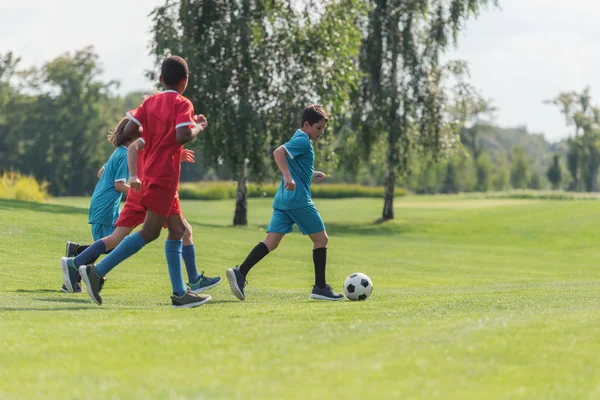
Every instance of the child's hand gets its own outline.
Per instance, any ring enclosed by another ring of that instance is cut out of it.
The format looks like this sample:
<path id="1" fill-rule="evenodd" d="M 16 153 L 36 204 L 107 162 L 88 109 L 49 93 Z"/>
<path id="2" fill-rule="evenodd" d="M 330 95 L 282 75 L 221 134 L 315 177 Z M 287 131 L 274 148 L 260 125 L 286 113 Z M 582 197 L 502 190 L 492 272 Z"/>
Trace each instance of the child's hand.
<path id="1" fill-rule="evenodd" d="M 295 190 L 296 184 L 291 175 L 292 174 L 286 174 L 288 175 L 284 175 L 284 185 L 285 189 L 291 191 Z"/>
<path id="2" fill-rule="evenodd" d="M 325 180 L 327 176 L 323 172 L 317 171 L 316 170 L 313 174 L 313 179 L 318 182 L 321 182 Z"/>
<path id="3" fill-rule="evenodd" d="M 185 149 L 183 149 L 182 152 L 180 162 L 185 162 L 194 163 L 195 161 L 195 156 L 194 151 Z"/>
<path id="4" fill-rule="evenodd" d="M 137 176 L 131 176 L 129 182 L 129 184 L 130 188 L 137 192 L 138 191 L 141 189 L 142 183 L 138 178 Z"/>
<path id="5" fill-rule="evenodd" d="M 208 124 L 207 120 L 205 116 L 201 114 L 194 116 L 194 121 L 195 121 L 197 125 L 199 125 L 201 129 L 199 130 L 203 131 L 206 128 Z"/>

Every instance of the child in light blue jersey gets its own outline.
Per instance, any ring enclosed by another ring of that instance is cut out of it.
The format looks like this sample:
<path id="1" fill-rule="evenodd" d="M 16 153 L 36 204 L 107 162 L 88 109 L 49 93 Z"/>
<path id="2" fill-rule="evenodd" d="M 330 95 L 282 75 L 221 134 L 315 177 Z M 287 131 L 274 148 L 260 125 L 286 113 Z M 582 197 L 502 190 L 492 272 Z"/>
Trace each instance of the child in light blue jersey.
<path id="1" fill-rule="evenodd" d="M 115 224 L 119 216 L 121 199 L 123 194 L 127 194 L 129 189 L 127 182 L 129 178 L 129 173 L 127 159 L 127 148 L 134 140 L 125 135 L 124 128 L 128 121 L 125 116 L 119 123 L 115 129 L 108 135 L 108 139 L 113 145 L 115 149 L 106 163 L 98 172 L 99 179 L 92 196 L 89 212 L 88 221 L 91 226 L 92 234 L 94 241 L 111 235 L 115 229 Z M 81 277 L 76 270 L 68 270 L 67 276 L 63 276 L 64 284 L 60 290 L 64 292 L 81 292 Z M 89 246 L 82 246 L 76 243 L 67 242 L 66 251 L 66 257 L 73 257 L 84 251 Z M 66 282 L 73 283 L 68 287 Z"/>
<path id="2" fill-rule="evenodd" d="M 92 196 L 89 212 L 88 222 L 92 227 L 92 235 L 95 241 L 110 235 L 115 229 L 115 224 L 119 216 L 121 199 L 123 194 L 127 194 L 129 190 L 127 183 L 129 176 L 127 157 L 127 148 L 133 140 L 125 136 L 124 131 L 124 127 L 128 121 L 128 118 L 123 118 L 113 133 L 109 136 L 109 140 L 115 147 L 114 151 L 107 162 L 98 172 L 99 179 Z"/>
<path id="3" fill-rule="evenodd" d="M 273 203 L 273 212 L 265 240 L 256 245 L 239 267 L 228 269 L 226 273 L 233 294 L 240 300 L 245 300 L 244 288 L 246 284 L 246 277 L 251 268 L 270 252 L 276 249 L 285 234 L 292 232 L 292 228 L 295 223 L 304 235 L 308 235 L 314 243 L 313 256 L 315 275 L 315 281 L 310 298 L 321 300 L 341 300 L 344 296 L 336 293 L 326 282 L 326 258 L 328 238 L 323 221 L 312 200 L 310 188 L 312 180 L 322 181 L 326 176 L 322 172 L 314 171 L 315 156 L 311 141 L 317 141 L 325 130 L 328 120 L 328 116 L 320 105 L 311 105 L 302 112 L 300 127 L 289 141 L 274 151 L 274 158 L 283 176 Z"/>

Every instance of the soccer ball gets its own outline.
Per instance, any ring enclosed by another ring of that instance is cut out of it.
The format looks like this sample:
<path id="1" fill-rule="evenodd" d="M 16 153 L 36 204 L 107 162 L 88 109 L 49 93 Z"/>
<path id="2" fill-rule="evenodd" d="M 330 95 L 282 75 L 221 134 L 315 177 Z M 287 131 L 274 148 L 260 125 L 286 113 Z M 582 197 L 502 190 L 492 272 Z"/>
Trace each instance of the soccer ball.
<path id="1" fill-rule="evenodd" d="M 373 285 L 371 279 L 366 275 L 362 273 L 353 273 L 347 277 L 344 283 L 344 292 L 346 296 L 350 300 L 354 301 L 359 300 L 366 300 L 371 294 L 373 289 Z"/>

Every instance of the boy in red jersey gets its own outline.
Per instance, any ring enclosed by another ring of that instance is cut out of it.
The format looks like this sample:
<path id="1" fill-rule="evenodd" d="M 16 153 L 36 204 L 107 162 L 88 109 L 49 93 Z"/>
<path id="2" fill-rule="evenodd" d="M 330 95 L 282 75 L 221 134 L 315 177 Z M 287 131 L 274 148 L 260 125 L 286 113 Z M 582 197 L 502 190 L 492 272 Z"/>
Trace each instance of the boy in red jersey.
<path id="1" fill-rule="evenodd" d="M 173 307 L 180 308 L 197 307 L 209 301 L 211 296 L 194 293 L 185 287 L 181 268 L 182 240 L 186 228 L 181 212 L 178 195 L 181 155 L 184 144 L 194 139 L 208 125 L 204 115 L 195 115 L 192 103 L 182 95 L 188 84 L 189 69 L 185 60 L 177 56 L 170 56 L 162 62 L 160 81 L 166 90 L 149 97 L 136 109 L 127 113 L 130 120 L 125 128 L 127 135 L 131 137 L 140 137 L 140 127 L 144 128 L 142 134 L 145 144 L 144 153 L 143 182 L 137 177 L 137 158 L 132 156 L 128 161 L 130 173 L 130 188 L 140 192 L 139 204 L 146 210 L 146 216 L 141 230 L 128 236 L 106 257 L 97 265 L 92 264 L 80 266 L 80 271 L 88 293 L 94 302 L 101 305 L 103 300 L 100 294 L 107 274 L 117 265 L 160 236 L 162 226 L 166 223 L 169 233 L 164 247 L 173 291 L 171 298 Z"/>
<path id="2" fill-rule="evenodd" d="M 131 190 L 128 194 L 125 204 L 115 225 L 115 229 L 112 234 L 97 240 L 74 257 L 62 257 L 60 262 L 64 283 L 63 287 L 65 292 L 82 291 L 77 281 L 80 266 L 95 262 L 100 256 L 115 248 L 118 244 L 138 226 L 143 224 L 146 213 L 145 208 L 139 204 L 140 198 L 140 192 Z M 204 272 L 199 273 L 196 264 L 195 248 L 192 235 L 192 226 L 184 219 L 186 230 L 183 239 L 182 256 L 188 277 L 188 285 L 193 292 L 201 293 L 217 286 L 222 281 L 220 277 L 213 278 L 204 276 Z M 144 138 L 139 138 L 131 144 L 127 151 L 125 166 L 128 170 L 128 159 L 137 158 L 137 167 L 138 177 L 143 179 L 143 158 Z M 190 150 L 182 150 L 181 162 L 194 162 L 194 152 Z"/>

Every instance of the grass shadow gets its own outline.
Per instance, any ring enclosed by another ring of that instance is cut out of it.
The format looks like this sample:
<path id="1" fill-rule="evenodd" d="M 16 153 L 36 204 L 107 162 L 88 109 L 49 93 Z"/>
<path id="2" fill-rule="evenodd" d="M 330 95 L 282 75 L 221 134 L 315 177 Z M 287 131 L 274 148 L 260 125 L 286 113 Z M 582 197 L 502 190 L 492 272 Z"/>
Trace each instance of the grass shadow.
<path id="1" fill-rule="evenodd" d="M 17 293 L 63 293 L 58 289 L 18 289 L 13 292 Z"/>
<path id="2" fill-rule="evenodd" d="M 95 309 L 92 307 L 71 307 L 49 308 L 33 308 L 29 307 L 29 308 L 7 307 L 0 307 L 0 312 L 9 311 L 65 311 L 82 310 L 86 310 Z"/>
<path id="3" fill-rule="evenodd" d="M 62 214 L 83 214 L 87 215 L 89 211 L 87 208 L 81 208 L 63 205 L 59 205 L 44 203 L 38 203 L 25 201 L 6 199 L 0 199 L 0 210 L 20 210 L 24 209 L 38 212 L 42 212 Z"/>
<path id="4" fill-rule="evenodd" d="M 337 222 L 329 222 L 325 221 L 325 226 L 329 236 L 345 236 L 358 235 L 381 236 L 392 236 L 405 234 L 414 231 L 410 224 L 377 220 L 372 222 L 345 223 Z M 293 233 L 302 234 L 295 224 Z M 258 227 L 266 230 L 268 225 L 263 224 L 259 224 Z"/>
<path id="5" fill-rule="evenodd" d="M 35 298 L 32 300 L 44 302 L 59 303 L 71 303 L 86 304 L 90 304 L 90 299 L 88 298 L 82 299 L 78 299 L 67 297 L 63 298 Z"/>

